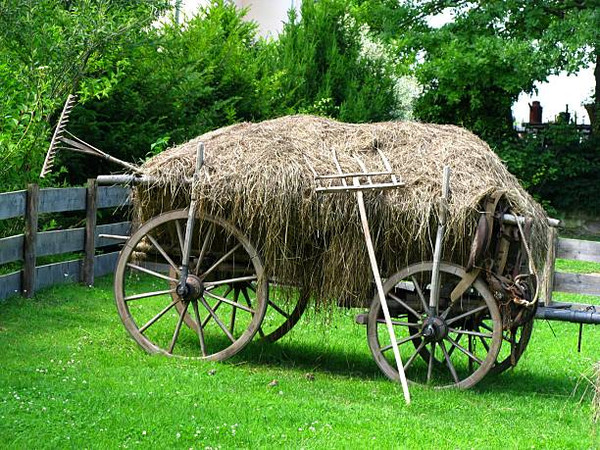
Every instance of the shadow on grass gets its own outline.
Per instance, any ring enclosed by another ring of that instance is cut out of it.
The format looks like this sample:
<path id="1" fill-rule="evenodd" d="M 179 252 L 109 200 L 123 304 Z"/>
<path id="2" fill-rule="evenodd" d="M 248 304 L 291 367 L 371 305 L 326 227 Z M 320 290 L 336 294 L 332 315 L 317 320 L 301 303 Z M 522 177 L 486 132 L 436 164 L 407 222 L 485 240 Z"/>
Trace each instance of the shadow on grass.
<path id="1" fill-rule="evenodd" d="M 236 364 L 243 362 L 254 366 L 297 370 L 302 373 L 310 372 L 357 378 L 368 380 L 387 380 L 375 363 L 368 352 L 350 351 L 343 354 L 336 350 L 309 345 L 298 342 L 281 342 L 272 344 L 257 342 L 253 342 L 239 355 L 233 358 L 229 363 Z M 578 398 L 585 393 L 585 384 L 583 380 L 578 386 L 567 373 L 551 373 L 535 372 L 517 367 L 499 375 L 489 374 L 471 390 L 482 393 L 504 393 L 511 396 L 520 397 L 529 397 L 533 394 L 552 397 L 565 397 L 574 396 Z"/>
<path id="2" fill-rule="evenodd" d="M 30 335 L 39 337 L 40 330 L 55 336 L 64 330 L 92 329 L 101 335 L 103 345 L 113 348 L 124 344 L 126 338 L 124 330 L 117 316 L 112 298 L 103 292 L 109 283 L 103 283 L 102 288 L 93 290 L 60 288 L 48 290 L 31 300 L 13 297 L 8 304 L 0 305 L 0 331 L 11 334 L 23 320 L 23 311 L 28 311 L 27 327 L 19 327 L 20 332 L 8 339 L 28 340 Z M 364 341 L 359 342 L 349 337 L 325 343 L 313 339 L 306 343 L 301 335 L 272 344 L 254 341 L 244 351 L 226 363 L 233 364 L 243 362 L 255 367 L 265 367 L 296 371 L 303 374 L 308 372 L 369 380 L 386 380 L 373 360 Z M 568 370 L 551 372 L 542 360 L 520 366 L 501 375 L 488 375 L 473 389 L 478 393 L 505 393 L 512 396 L 523 397 L 533 394 L 557 397 L 578 396 L 574 391 L 575 380 Z M 31 326 L 32 319 L 38 326 Z M 102 293 L 100 302 L 97 296 Z"/>
<path id="3" fill-rule="evenodd" d="M 241 354 L 233 359 L 234 364 L 242 361 L 257 366 L 268 366 L 273 368 L 292 369 L 304 372 L 314 372 L 369 379 L 384 377 L 368 353 L 350 352 L 343 353 L 331 348 L 318 347 L 314 345 L 297 342 L 280 342 L 274 343 L 252 342 Z"/>

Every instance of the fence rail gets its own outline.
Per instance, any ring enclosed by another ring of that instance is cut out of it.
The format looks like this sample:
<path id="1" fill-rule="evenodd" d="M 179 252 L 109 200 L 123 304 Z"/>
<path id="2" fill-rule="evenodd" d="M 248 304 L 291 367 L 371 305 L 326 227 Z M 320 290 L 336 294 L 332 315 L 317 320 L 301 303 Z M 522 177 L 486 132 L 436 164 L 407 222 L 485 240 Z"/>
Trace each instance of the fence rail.
<path id="1" fill-rule="evenodd" d="M 551 251 L 549 257 L 549 285 L 550 287 L 546 295 L 546 304 L 552 303 L 552 292 L 558 292 L 600 296 L 600 274 L 591 274 L 571 273 L 555 271 L 554 262 L 554 258 L 579 261 L 593 262 L 600 263 L 600 242 L 563 238 L 558 238 L 556 230 L 553 230 L 553 235 L 551 241 Z"/>
<path id="2" fill-rule="evenodd" d="M 100 234 L 129 235 L 131 222 L 120 222 L 100 225 L 96 224 L 98 209 L 115 208 L 130 205 L 130 189 L 118 186 L 98 186 L 96 180 L 88 180 L 88 188 L 55 188 L 41 189 L 35 184 L 29 185 L 27 190 L 4 193 L 0 194 L 0 221 L 21 217 L 25 217 L 25 233 L 0 239 L 0 265 L 22 260 L 24 269 L 0 276 L 0 299 L 20 294 L 30 297 L 41 288 L 61 283 L 79 281 L 92 286 L 95 277 L 112 272 L 116 263 L 118 252 L 95 255 L 96 251 L 116 244 L 113 240 L 101 238 Z M 38 227 L 39 214 L 67 212 L 86 211 L 85 227 L 70 229 L 39 232 Z M 83 258 L 67 261 L 37 266 L 37 257 L 63 254 L 83 251 Z"/>

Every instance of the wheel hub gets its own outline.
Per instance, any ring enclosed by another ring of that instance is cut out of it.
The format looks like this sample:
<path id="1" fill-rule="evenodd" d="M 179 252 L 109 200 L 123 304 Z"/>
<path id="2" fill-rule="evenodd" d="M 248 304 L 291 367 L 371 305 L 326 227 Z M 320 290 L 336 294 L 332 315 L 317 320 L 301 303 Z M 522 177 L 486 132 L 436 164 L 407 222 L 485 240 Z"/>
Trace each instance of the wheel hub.
<path id="1" fill-rule="evenodd" d="M 448 327 L 444 319 L 438 316 L 433 317 L 428 317 L 424 322 L 421 331 L 424 339 L 428 342 L 439 342 L 443 340 L 448 334 Z"/>
<path id="2" fill-rule="evenodd" d="M 205 289 L 204 284 L 198 276 L 194 275 L 188 275 L 184 283 L 179 284 L 176 289 L 177 294 L 183 298 L 188 301 L 195 300 L 199 298 L 203 295 Z"/>

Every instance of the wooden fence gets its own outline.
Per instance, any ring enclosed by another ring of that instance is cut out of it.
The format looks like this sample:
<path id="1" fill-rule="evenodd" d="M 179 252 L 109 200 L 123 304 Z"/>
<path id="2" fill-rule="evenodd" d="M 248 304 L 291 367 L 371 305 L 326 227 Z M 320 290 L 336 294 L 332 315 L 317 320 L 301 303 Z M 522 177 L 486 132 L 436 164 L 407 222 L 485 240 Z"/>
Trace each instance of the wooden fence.
<path id="1" fill-rule="evenodd" d="M 20 294 L 29 298 L 40 288 L 62 283 L 79 281 L 92 286 L 95 277 L 113 272 L 119 252 L 113 252 L 96 255 L 96 250 L 112 246 L 119 243 L 100 235 L 129 235 L 131 222 L 121 222 L 102 225 L 97 225 L 97 213 L 99 209 L 115 208 L 130 204 L 130 189 L 118 186 L 98 187 L 96 180 L 89 180 L 87 188 L 57 188 L 39 189 L 38 185 L 29 185 L 27 190 L 5 193 L 0 194 L 0 220 L 7 220 L 21 217 L 25 217 L 25 233 L 0 239 L 0 265 L 23 260 L 23 269 L 0 276 L 0 299 Z M 85 227 L 64 230 L 38 231 L 38 218 L 40 214 L 66 212 L 85 211 Z M 68 253 L 84 251 L 84 258 L 38 266 L 36 262 L 38 257 Z"/>
<path id="2" fill-rule="evenodd" d="M 600 242 L 562 238 L 558 238 L 558 232 L 554 228 L 551 243 L 551 250 L 548 257 L 547 269 L 545 275 L 547 279 L 546 285 L 548 286 L 544 295 L 547 305 L 552 303 L 552 291 L 559 292 L 581 294 L 596 296 L 600 296 L 600 273 L 596 274 L 590 274 L 559 272 L 555 271 L 555 258 L 570 260 L 600 263 Z"/>

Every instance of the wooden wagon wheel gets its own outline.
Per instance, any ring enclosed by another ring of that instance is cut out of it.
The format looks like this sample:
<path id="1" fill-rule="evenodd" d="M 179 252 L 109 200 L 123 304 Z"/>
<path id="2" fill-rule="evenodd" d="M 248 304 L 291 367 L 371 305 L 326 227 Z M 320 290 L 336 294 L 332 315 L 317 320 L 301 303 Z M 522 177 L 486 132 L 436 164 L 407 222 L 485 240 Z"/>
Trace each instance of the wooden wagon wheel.
<path id="1" fill-rule="evenodd" d="M 302 316 L 308 305 L 309 296 L 304 289 L 280 285 L 274 282 L 269 282 L 269 295 L 267 312 L 261 326 L 258 331 L 260 337 L 266 341 L 271 342 L 275 342 L 288 333 L 297 323 Z"/>
<path id="2" fill-rule="evenodd" d="M 140 346 L 150 353 L 161 353 L 173 356 L 202 358 L 212 360 L 224 360 L 234 355 L 250 342 L 260 326 L 267 306 L 268 286 L 260 257 L 251 243 L 238 229 L 223 219 L 202 215 L 197 217 L 193 235 L 197 243 L 194 247 L 187 282 L 189 289 L 183 296 L 178 293 L 177 288 L 187 215 L 187 210 L 176 210 L 158 216 L 150 220 L 134 233 L 121 251 L 115 275 L 115 298 L 120 317 L 129 333 Z M 229 286 L 254 282 L 254 289 L 249 291 L 247 297 L 239 295 L 240 291 Z M 190 328 L 182 327 L 184 320 L 189 322 Z"/>
<path id="3" fill-rule="evenodd" d="M 304 290 L 293 287 L 283 286 L 269 280 L 269 295 L 266 312 L 257 334 L 262 340 L 273 343 L 285 336 L 297 323 L 307 308 L 309 297 Z M 233 300 L 251 302 L 250 298 L 256 294 L 256 282 L 245 282 L 229 282 L 226 287 L 229 294 L 233 295 Z M 184 316 L 184 324 L 198 332 L 196 323 L 188 311 Z M 181 303 L 177 303 L 175 307 L 180 314 L 185 305 Z M 176 279 L 176 273 L 171 268 L 171 276 Z M 174 300 L 177 294 L 172 294 Z"/>
<path id="4" fill-rule="evenodd" d="M 430 286 L 433 263 L 424 262 L 412 265 L 388 278 L 383 287 L 393 320 L 396 336 L 407 378 L 414 383 L 429 384 L 437 388 L 453 387 L 468 388 L 480 381 L 493 367 L 502 342 L 502 322 L 497 304 L 484 281 L 478 278 L 455 302 L 450 303 L 450 293 L 467 274 L 462 267 L 448 263 L 440 263 L 441 285 L 438 313 L 429 311 Z M 367 325 L 368 344 L 376 362 L 385 375 L 393 380 L 398 380 L 399 376 L 391 350 L 392 346 L 385 325 L 378 296 L 371 303 Z M 476 327 L 483 324 L 491 330 L 477 331 Z M 400 293 L 407 291 L 412 294 L 405 296 Z"/>
<path id="5" fill-rule="evenodd" d="M 495 364 L 490 373 L 499 374 L 513 367 L 517 364 L 524 352 L 529 342 L 532 333 L 534 320 L 532 319 L 517 328 L 514 333 L 514 338 L 510 331 L 503 331 L 502 337 L 503 343 Z M 480 327 L 481 329 L 485 329 L 485 327 Z"/>

